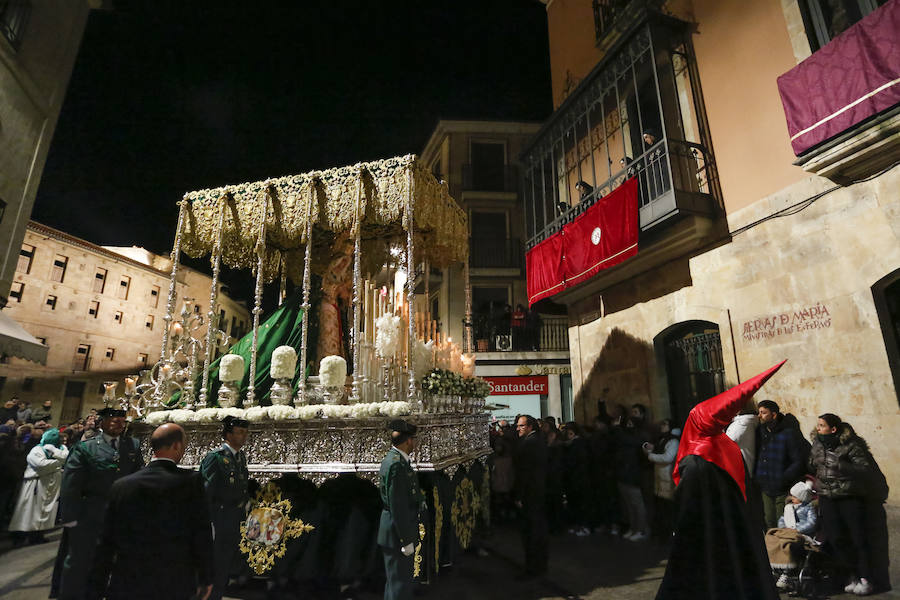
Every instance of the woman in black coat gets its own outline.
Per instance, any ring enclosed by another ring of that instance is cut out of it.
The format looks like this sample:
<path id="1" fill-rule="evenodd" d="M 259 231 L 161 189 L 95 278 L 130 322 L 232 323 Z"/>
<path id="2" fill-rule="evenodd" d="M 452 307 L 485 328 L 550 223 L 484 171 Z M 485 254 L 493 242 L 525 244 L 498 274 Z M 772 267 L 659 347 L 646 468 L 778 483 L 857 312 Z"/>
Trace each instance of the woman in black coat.
<path id="1" fill-rule="evenodd" d="M 876 545 L 881 545 L 880 540 L 887 540 L 886 528 L 875 527 L 884 511 L 881 505 L 887 497 L 887 484 L 865 440 L 857 435 L 849 423 L 842 422 L 837 415 L 827 413 L 819 416 L 813 437 L 809 465 L 818 481 L 819 506 L 826 537 L 830 547 L 839 559 L 854 570 L 845 591 L 864 596 L 891 585 L 875 572 L 880 571 L 873 563 L 877 558 Z"/>

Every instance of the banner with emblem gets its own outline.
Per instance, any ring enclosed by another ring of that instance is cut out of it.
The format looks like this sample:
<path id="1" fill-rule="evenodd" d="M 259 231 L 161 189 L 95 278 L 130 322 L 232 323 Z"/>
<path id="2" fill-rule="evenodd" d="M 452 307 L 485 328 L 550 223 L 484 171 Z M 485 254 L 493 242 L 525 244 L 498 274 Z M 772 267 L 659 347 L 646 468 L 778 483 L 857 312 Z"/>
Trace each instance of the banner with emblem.
<path id="1" fill-rule="evenodd" d="M 543 298 L 551 296 L 587 280 L 603 269 L 612 267 L 637 254 L 639 223 L 637 179 L 632 177 L 607 196 L 599 199 L 581 215 L 565 226 L 563 230 L 532 248 L 526 256 L 527 282 L 529 305 Z"/>

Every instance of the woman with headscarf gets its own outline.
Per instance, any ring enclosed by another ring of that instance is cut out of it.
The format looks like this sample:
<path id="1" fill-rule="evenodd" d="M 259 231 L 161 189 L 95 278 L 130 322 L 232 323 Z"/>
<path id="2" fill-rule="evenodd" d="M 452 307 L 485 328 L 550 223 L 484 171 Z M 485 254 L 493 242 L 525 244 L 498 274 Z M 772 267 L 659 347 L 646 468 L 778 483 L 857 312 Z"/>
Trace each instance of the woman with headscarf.
<path id="1" fill-rule="evenodd" d="M 62 445 L 59 430 L 54 428 L 45 432 L 39 443 L 30 450 L 26 458 L 26 467 L 18 501 L 8 529 L 14 533 L 14 543 L 19 546 L 25 542 L 25 532 L 31 533 L 28 540 L 32 543 L 41 543 L 45 541 L 42 533 L 54 527 L 57 513 L 62 476 L 62 470 L 68 456 L 68 450 Z"/>

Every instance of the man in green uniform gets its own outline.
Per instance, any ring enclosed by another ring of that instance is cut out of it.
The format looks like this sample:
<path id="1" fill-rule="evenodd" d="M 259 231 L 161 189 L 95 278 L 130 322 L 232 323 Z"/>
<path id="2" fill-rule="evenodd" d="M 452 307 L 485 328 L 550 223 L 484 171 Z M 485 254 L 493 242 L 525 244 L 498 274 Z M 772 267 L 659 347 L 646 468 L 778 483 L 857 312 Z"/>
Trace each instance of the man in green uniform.
<path id="1" fill-rule="evenodd" d="M 419 486 L 417 475 L 411 466 L 409 456 L 416 446 L 416 426 L 401 419 L 389 421 L 388 428 L 391 432 L 392 447 L 381 463 L 379 475 L 379 487 L 384 508 L 381 514 L 377 542 L 383 551 L 386 573 L 385 600 L 410 600 L 413 596 L 413 555 L 415 546 L 419 541 L 419 516 L 426 508 L 424 495 Z"/>
<path id="2" fill-rule="evenodd" d="M 106 407 L 97 413 L 101 420 L 101 434 L 77 444 L 71 451 L 66 463 L 61 487 L 59 517 L 61 522 L 68 530 L 69 549 L 63 565 L 60 592 L 60 598 L 64 600 L 80 600 L 85 596 L 88 578 L 94 559 L 96 544 L 102 528 L 110 488 L 115 481 L 140 469 L 144 464 L 138 441 L 125 434 L 125 410 Z"/>
<path id="3" fill-rule="evenodd" d="M 240 526 L 246 515 L 246 506 L 249 500 L 248 487 L 249 478 L 246 455 L 240 448 L 247 442 L 249 421 L 228 415 L 223 421 L 223 443 L 221 447 L 208 453 L 202 460 L 200 470 L 203 477 L 206 497 L 213 526 L 214 546 L 214 586 L 209 600 L 218 600 L 222 597 L 230 575 L 239 560 Z"/>

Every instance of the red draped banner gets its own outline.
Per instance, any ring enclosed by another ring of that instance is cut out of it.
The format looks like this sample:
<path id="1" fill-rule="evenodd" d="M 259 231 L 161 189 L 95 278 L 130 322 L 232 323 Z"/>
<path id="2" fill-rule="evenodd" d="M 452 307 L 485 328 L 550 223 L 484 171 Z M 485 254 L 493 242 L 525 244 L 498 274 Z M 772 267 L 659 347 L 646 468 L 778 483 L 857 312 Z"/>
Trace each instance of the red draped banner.
<path id="1" fill-rule="evenodd" d="M 638 205 L 637 180 L 633 178 L 624 183 L 609 195 L 600 199 L 572 222 L 564 226 L 562 230 L 533 247 L 526 255 L 527 291 L 530 305 L 544 298 L 549 297 L 589 279 L 602 270 L 616 265 L 637 254 L 638 234 Z"/>
<path id="2" fill-rule="evenodd" d="M 778 86 L 784 108 L 793 151 L 798 156 L 818 144 L 843 132 L 873 115 L 890 108 L 900 101 L 900 0 L 891 0 L 842 33 L 808 58 L 778 78 Z"/>

